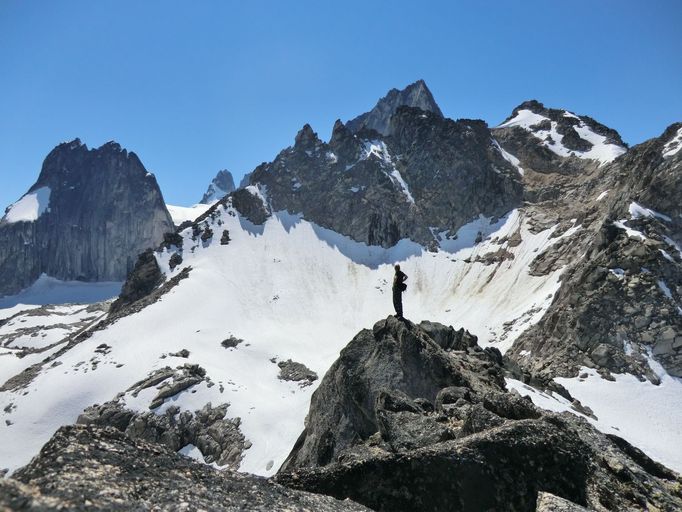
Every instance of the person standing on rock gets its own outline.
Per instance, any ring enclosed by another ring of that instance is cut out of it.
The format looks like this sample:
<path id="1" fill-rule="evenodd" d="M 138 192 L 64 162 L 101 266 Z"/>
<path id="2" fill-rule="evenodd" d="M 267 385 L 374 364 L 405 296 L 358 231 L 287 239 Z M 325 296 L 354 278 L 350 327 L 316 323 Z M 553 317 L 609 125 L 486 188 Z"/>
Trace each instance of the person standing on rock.
<path id="1" fill-rule="evenodd" d="M 396 316 L 401 319 L 403 318 L 402 293 L 406 290 L 407 286 L 405 282 L 407 279 L 407 275 L 400 270 L 400 265 L 396 264 L 395 267 L 395 272 L 392 289 L 393 297 L 393 304 L 396 312 Z"/>

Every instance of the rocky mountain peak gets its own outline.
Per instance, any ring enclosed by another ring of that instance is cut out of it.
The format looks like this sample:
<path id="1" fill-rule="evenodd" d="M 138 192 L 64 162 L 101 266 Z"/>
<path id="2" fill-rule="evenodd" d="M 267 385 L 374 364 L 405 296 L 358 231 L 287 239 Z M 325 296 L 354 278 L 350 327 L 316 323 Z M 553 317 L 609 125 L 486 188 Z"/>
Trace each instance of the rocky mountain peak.
<path id="1" fill-rule="evenodd" d="M 338 142 L 345 139 L 349 136 L 352 136 L 352 133 L 343 122 L 339 119 L 337 119 L 334 124 L 330 141 L 330 145 L 334 145 L 334 143 Z"/>
<path id="2" fill-rule="evenodd" d="M 321 142 L 317 134 L 307 122 L 303 127 L 297 134 L 295 138 L 295 148 L 308 149 L 314 148 L 317 144 Z"/>
<path id="3" fill-rule="evenodd" d="M 521 160 L 521 164 L 536 171 L 543 172 L 569 166 L 572 172 L 580 172 L 584 170 L 584 162 L 573 161 L 575 158 L 594 161 L 601 165 L 608 163 L 626 152 L 627 147 L 616 130 L 610 128 L 587 116 L 575 114 L 567 110 L 550 108 L 533 99 L 524 102 L 515 108 L 510 116 L 501 124 L 494 129 L 495 137 L 505 150 Z M 566 159 L 573 159 L 567 164 Z"/>
<path id="4" fill-rule="evenodd" d="M 155 247 L 162 239 L 164 233 L 173 230 L 173 224 L 155 178 L 145 168 L 135 154 L 124 149 L 116 142 L 111 141 L 94 150 L 77 140 L 57 145 L 45 159 L 38 179 L 25 195 L 8 208 L 6 214 L 0 221 L 0 295 L 13 293 L 31 284 L 43 273 L 58 279 L 92 281 L 122 281 L 130 270 L 138 254 L 147 247 Z"/>
<path id="5" fill-rule="evenodd" d="M 388 135 L 390 120 L 399 107 L 404 106 L 418 108 L 428 112 L 432 112 L 440 117 L 444 117 L 442 113 L 426 84 L 423 80 L 418 80 L 402 90 L 391 89 L 386 96 L 380 99 L 372 110 L 349 121 L 346 125 L 354 134 L 365 128 L 372 129 L 383 135 Z"/>
<path id="6" fill-rule="evenodd" d="M 209 185 L 207 190 L 199 203 L 205 204 L 209 204 L 219 200 L 236 189 L 233 177 L 230 171 L 225 169 L 219 171 L 216 176 Z"/>

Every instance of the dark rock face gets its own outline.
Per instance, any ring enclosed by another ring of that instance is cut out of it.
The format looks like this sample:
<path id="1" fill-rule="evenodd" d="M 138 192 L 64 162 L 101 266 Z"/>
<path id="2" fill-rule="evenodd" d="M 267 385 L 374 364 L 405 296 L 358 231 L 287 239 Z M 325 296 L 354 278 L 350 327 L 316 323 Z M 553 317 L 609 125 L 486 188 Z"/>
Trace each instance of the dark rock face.
<path id="1" fill-rule="evenodd" d="M 15 221 L 20 206 L 10 207 L 0 222 L 0 295 L 13 293 L 31 284 L 43 273 L 65 280 L 104 281 L 122 281 L 133 267 L 138 254 L 147 248 L 155 247 L 161 242 L 164 233 L 175 229 L 154 176 L 147 172 L 137 156 L 112 142 L 91 151 L 77 139 L 69 143 L 60 144 L 46 157 L 38 180 L 18 203 L 26 204 L 38 197 L 42 207 L 37 211 L 42 212 L 34 221 Z"/>
<path id="2" fill-rule="evenodd" d="M 212 181 L 199 203 L 205 204 L 209 204 L 219 200 L 236 189 L 232 174 L 227 170 L 221 170 Z"/>
<path id="3" fill-rule="evenodd" d="M 451 237 L 458 228 L 482 214 L 490 217 L 501 216 L 519 204 L 523 193 L 519 173 L 500 153 L 485 122 L 470 120 L 451 121 L 433 112 L 402 106 L 392 115 L 390 129 L 386 136 L 367 128 L 354 133 L 341 123 L 336 123 L 329 143 L 322 142 L 307 124 L 298 134 L 294 146 L 282 151 L 273 162 L 262 164 L 251 173 L 250 182 L 266 191 L 268 204 L 272 210 L 303 214 L 306 219 L 362 242 L 389 247 L 405 237 L 424 245 L 438 244 L 435 233 L 447 231 Z"/>
<path id="4" fill-rule="evenodd" d="M 262 199 L 256 192 L 252 186 L 234 191 L 229 197 L 231 203 L 240 214 L 250 221 L 257 225 L 263 224 L 267 219 L 271 213 Z"/>
<path id="5" fill-rule="evenodd" d="M 505 391 L 499 353 L 488 352 L 467 341 L 464 348 L 443 349 L 436 339 L 449 339 L 454 329 L 430 323 L 426 328 L 389 318 L 362 332 L 346 347 L 313 396 L 305 430 L 276 479 L 287 486 L 353 499 L 376 510 L 492 510 L 521 511 L 552 510 L 554 506 L 616 511 L 649 509 L 674 510 L 682 506 L 682 479 L 621 439 L 601 434 L 584 420 L 568 413 L 556 414 L 537 409 L 528 399 Z"/>
<path id="6" fill-rule="evenodd" d="M 372 110 L 357 117 L 347 122 L 346 126 L 353 134 L 365 129 L 373 130 L 384 135 L 388 135 L 391 118 L 400 106 L 412 107 L 433 113 L 440 117 L 444 117 L 426 84 L 423 80 L 419 80 L 401 90 L 391 89 L 386 96 L 380 99 Z"/>
<path id="7" fill-rule="evenodd" d="M 228 470 L 219 471 L 177 454 L 159 444 L 132 439 L 114 428 L 78 425 L 61 428 L 43 448 L 38 456 L 27 466 L 18 471 L 12 479 L 0 479 L 0 508 L 11 510 L 99 510 L 114 511 L 137 510 L 177 510 L 182 509 L 228 511 L 250 510 L 257 511 L 285 510 L 330 512 L 335 511 L 366 511 L 364 507 L 350 501 L 339 501 L 332 498 L 289 489 L 261 478 Z"/>
<path id="8" fill-rule="evenodd" d="M 112 305 L 111 311 L 114 312 L 120 309 L 122 305 L 132 303 L 148 295 L 158 286 L 163 282 L 163 276 L 157 262 L 152 249 L 148 249 L 139 255 L 138 259 L 129 277 L 123 286 L 120 296 Z"/>

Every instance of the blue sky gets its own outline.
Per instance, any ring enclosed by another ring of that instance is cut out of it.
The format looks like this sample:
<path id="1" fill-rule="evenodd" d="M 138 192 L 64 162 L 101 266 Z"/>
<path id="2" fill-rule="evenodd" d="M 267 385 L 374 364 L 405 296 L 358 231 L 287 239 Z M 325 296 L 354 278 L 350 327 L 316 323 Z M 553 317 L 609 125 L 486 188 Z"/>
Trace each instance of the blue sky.
<path id="1" fill-rule="evenodd" d="M 218 169 L 228 168 L 238 178 L 292 143 L 297 130 L 307 121 L 326 140 L 337 117 L 346 120 L 367 110 L 392 87 L 400 88 L 423 77 L 446 116 L 480 118 L 496 126 L 523 100 L 535 98 L 549 105 L 588 115 L 618 130 L 631 145 L 660 134 L 670 123 L 682 120 L 682 3 L 678 1 L 452 1 L 444 2 L 314 1 L 57 1 L 0 1 L 0 203 L 3 207 L 18 199 L 37 178 L 44 157 L 59 142 L 78 137 L 92 148 L 112 139 L 138 154 L 148 170 L 155 173 L 168 203 L 189 205 L 197 201 Z"/>

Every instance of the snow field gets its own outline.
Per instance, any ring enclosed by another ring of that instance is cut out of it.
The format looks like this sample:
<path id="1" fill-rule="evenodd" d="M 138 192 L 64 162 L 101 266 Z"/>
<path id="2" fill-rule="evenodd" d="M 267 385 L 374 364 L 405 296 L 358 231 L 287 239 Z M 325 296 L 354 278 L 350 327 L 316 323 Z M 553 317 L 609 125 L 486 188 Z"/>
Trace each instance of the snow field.
<path id="1" fill-rule="evenodd" d="M 46 368 L 25 390 L 0 394 L 0 411 L 11 402 L 17 408 L 3 418 L 11 419 L 13 425 L 0 424 L 0 447 L 4 466 L 14 469 L 26 463 L 61 425 L 73 423 L 86 406 L 110 400 L 155 369 L 191 363 L 204 367 L 215 386 L 209 388 L 202 382 L 171 399 L 182 410 L 194 411 L 210 401 L 214 406 L 229 402 L 227 417 L 241 417 L 241 430 L 253 446 L 246 451 L 240 470 L 269 476 L 278 469 L 302 430 L 311 395 L 318 383 L 301 389 L 298 384 L 279 380 L 276 362 L 289 359 L 305 364 L 322 378 L 343 347 L 362 329 L 393 313 L 390 290 L 394 263 L 398 261 L 409 277 L 404 303 L 407 316 L 414 321 L 426 319 L 465 328 L 477 335 L 482 345 L 494 343 L 504 352 L 519 333 L 541 317 L 559 286 L 560 270 L 538 278 L 527 274 L 529 262 L 561 237 L 550 238 L 554 228 L 533 235 L 526 229 L 521 211 L 514 211 L 491 226 L 489 220 L 479 218 L 461 229 L 449 252 L 430 253 L 406 239 L 390 249 L 369 247 L 305 221 L 301 217 L 278 212 L 262 226 L 255 226 L 233 212 L 219 208 L 222 225 L 212 221 L 213 239 L 205 245 L 191 239 L 191 229 L 183 231 L 183 263 L 172 272 L 168 269 L 169 250 L 157 255 L 160 265 L 171 277 L 191 265 L 190 275 L 154 304 L 99 331 L 59 358 L 60 366 Z M 503 246 L 516 257 L 489 265 L 474 260 Z M 127 403 L 138 410 L 146 410 L 154 388 Z M 232 335 L 245 341 L 233 349 L 225 349 L 220 342 Z M 523 243 L 508 248 L 505 238 L 520 230 Z M 182 349 L 191 351 L 188 360 L 166 355 Z M 102 342 L 113 348 L 105 357 L 94 352 Z M 219 242 L 223 229 L 229 229 L 231 242 L 223 247 Z M 471 239 L 488 224 L 482 243 L 474 244 Z M 94 356 L 100 361 L 95 370 L 89 364 Z M 562 236 L 571 236 L 580 226 L 576 226 Z"/>
<path id="2" fill-rule="evenodd" d="M 166 208 L 167 208 L 175 225 L 178 226 L 186 221 L 193 221 L 208 210 L 213 204 L 196 204 L 190 207 L 177 206 L 166 204 Z"/>

